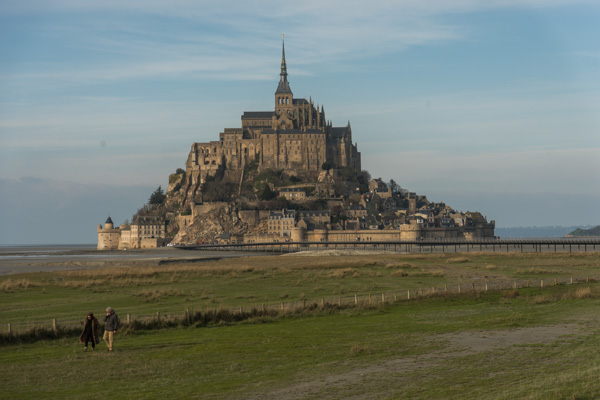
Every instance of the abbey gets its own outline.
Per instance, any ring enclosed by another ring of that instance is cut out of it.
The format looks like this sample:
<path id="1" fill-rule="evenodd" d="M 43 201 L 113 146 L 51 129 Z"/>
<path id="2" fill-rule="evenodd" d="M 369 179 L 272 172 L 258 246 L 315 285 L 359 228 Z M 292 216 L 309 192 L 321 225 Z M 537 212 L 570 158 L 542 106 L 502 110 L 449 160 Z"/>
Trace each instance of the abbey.
<path id="1" fill-rule="evenodd" d="M 312 99 L 294 98 L 287 77 L 287 69 L 283 42 L 280 78 L 275 95 L 275 106 L 273 111 L 244 112 L 241 118 L 241 128 L 227 128 L 220 133 L 218 141 L 193 144 L 186 163 L 186 174 L 184 206 L 193 202 L 202 203 L 200 189 L 207 177 L 226 173 L 243 177 L 244 167 L 251 162 L 257 162 L 259 170 L 270 169 L 282 170 L 296 174 L 316 177 L 324 164 L 331 168 L 350 168 L 358 173 L 361 169 L 361 159 L 356 144 L 352 144 L 352 134 L 350 123 L 342 127 L 333 127 L 331 122 L 326 120 L 324 107 L 315 106 Z"/>

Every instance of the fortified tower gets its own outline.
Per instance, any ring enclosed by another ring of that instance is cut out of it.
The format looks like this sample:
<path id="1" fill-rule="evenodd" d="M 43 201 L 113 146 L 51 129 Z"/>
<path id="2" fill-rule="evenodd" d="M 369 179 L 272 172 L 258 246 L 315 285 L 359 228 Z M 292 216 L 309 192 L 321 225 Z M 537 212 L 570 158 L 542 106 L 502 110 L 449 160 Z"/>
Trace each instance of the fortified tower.
<path id="1" fill-rule="evenodd" d="M 119 228 L 115 228 L 112 220 L 110 216 L 109 216 L 104 225 L 102 229 L 102 225 L 98 225 L 97 231 L 98 233 L 98 243 L 97 250 L 114 250 L 118 249 L 121 238 L 121 232 Z"/>

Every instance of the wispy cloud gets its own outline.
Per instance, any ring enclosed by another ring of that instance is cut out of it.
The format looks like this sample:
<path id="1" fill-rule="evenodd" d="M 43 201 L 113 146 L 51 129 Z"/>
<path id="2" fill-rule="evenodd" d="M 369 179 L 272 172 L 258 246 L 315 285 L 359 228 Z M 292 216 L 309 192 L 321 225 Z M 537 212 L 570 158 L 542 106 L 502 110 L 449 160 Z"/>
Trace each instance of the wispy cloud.
<path id="1" fill-rule="evenodd" d="M 399 175 L 386 177 L 395 179 L 398 183 L 410 189 L 419 191 L 438 190 L 473 190 L 501 192 L 507 195 L 514 193 L 567 192 L 600 196 L 600 177 L 597 173 L 600 169 L 600 147 L 584 149 L 571 149 L 482 152 L 470 154 L 451 154 L 438 151 L 399 151 L 394 154 L 372 156 L 368 154 L 363 157 L 375 172 L 397 171 Z"/>

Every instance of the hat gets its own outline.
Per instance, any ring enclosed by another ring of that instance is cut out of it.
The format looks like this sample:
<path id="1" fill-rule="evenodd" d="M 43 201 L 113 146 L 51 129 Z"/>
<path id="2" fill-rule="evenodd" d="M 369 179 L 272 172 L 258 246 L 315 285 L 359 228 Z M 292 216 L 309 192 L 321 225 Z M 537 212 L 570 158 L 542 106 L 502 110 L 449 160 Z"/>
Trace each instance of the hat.
<path id="1" fill-rule="evenodd" d="M 110 307 L 108 307 L 107 306 L 106 311 L 112 312 L 114 310 Z"/>

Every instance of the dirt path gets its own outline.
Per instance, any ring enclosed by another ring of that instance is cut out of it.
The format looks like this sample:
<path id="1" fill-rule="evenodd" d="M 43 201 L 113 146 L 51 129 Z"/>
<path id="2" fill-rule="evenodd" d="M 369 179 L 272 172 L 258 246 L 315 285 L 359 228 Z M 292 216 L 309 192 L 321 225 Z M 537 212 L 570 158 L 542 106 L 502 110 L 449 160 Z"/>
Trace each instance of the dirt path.
<path id="1" fill-rule="evenodd" d="M 359 387 L 362 382 L 370 382 L 387 381 L 381 376 L 393 377 L 396 387 L 401 387 L 404 380 L 412 379 L 409 374 L 417 370 L 425 370 L 439 366 L 449 360 L 490 351 L 509 348 L 513 346 L 549 344 L 565 338 L 582 335 L 581 326 L 575 323 L 558 325 L 522 328 L 517 329 L 474 332 L 462 332 L 454 334 L 446 334 L 435 336 L 434 341 L 444 343 L 444 350 L 417 356 L 399 358 L 376 365 L 370 365 L 339 374 L 334 374 L 321 377 L 317 380 L 293 383 L 284 388 L 254 396 L 247 397 L 246 400 L 292 400 L 321 398 L 363 400 L 377 398 L 386 398 L 385 385 L 382 385 L 380 394 L 367 394 L 351 395 L 353 387 Z M 340 393 L 335 395 L 323 397 L 323 393 Z"/>

